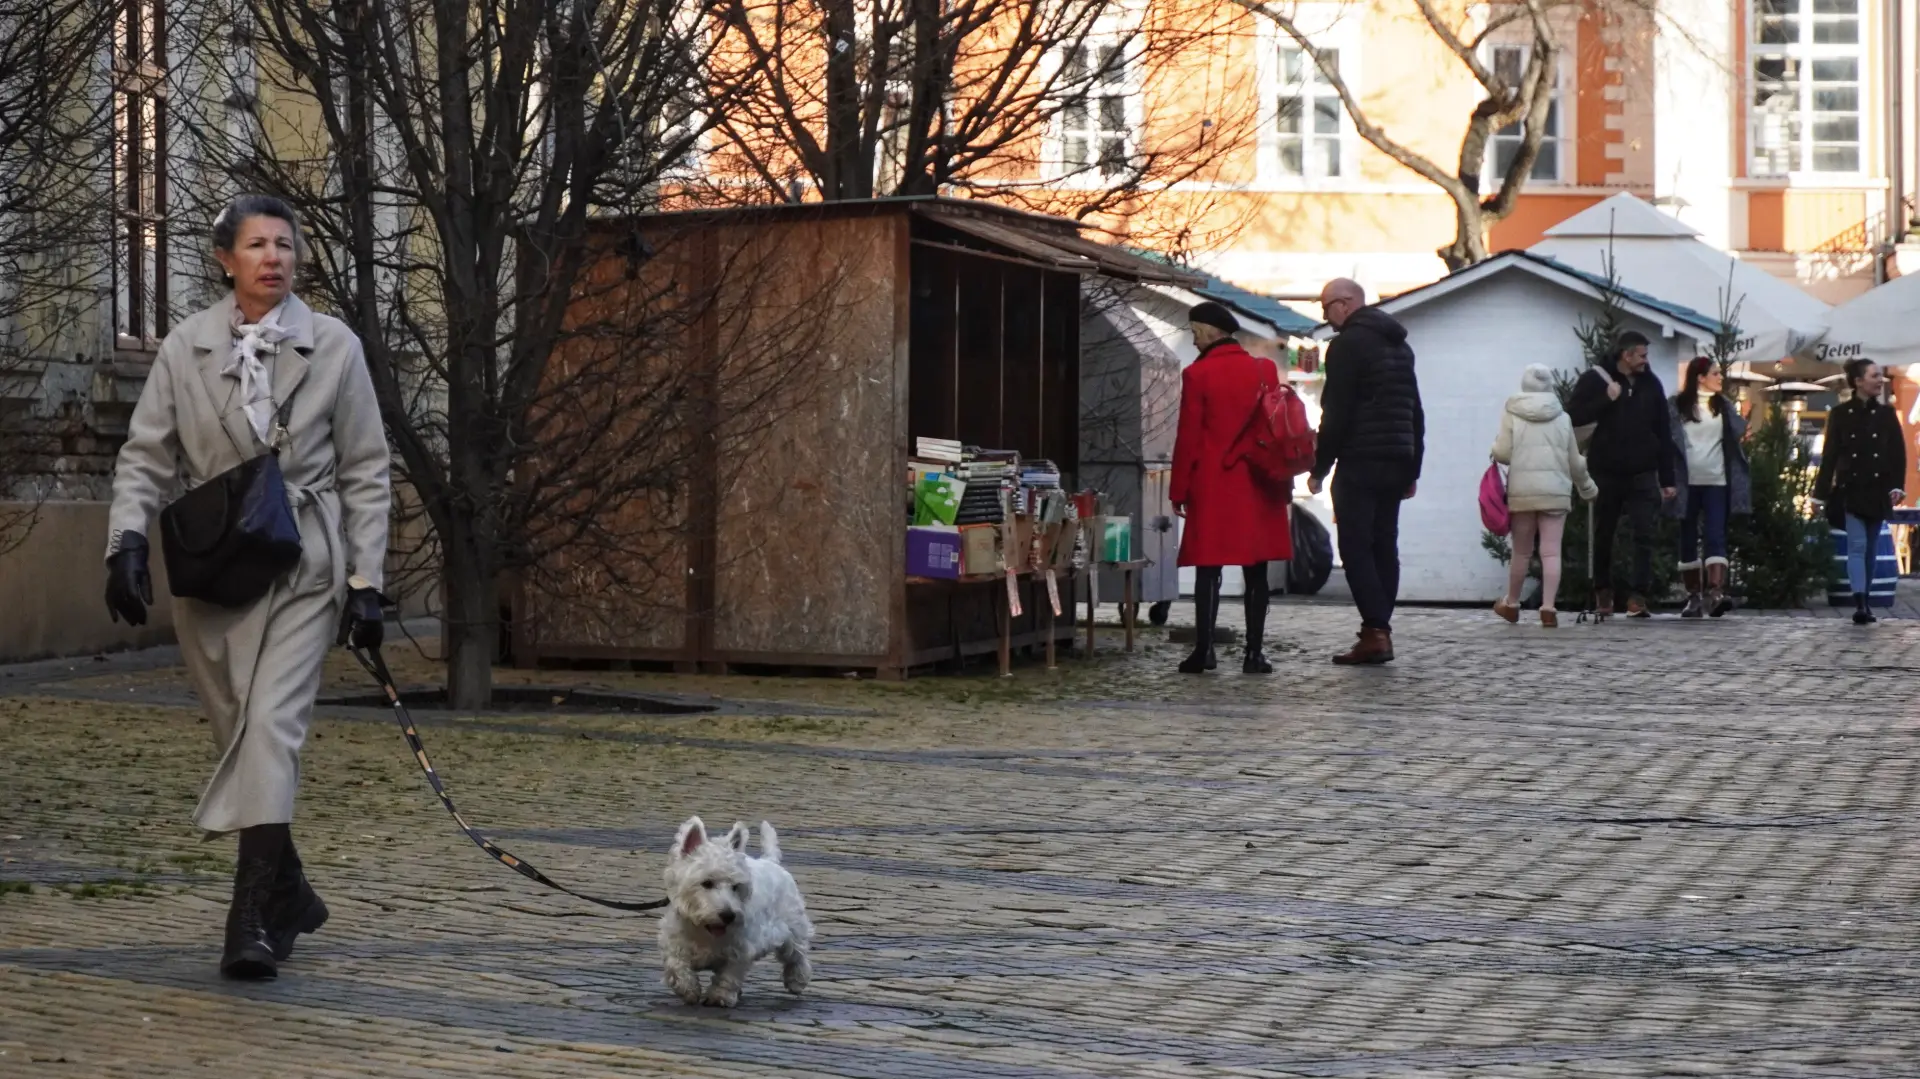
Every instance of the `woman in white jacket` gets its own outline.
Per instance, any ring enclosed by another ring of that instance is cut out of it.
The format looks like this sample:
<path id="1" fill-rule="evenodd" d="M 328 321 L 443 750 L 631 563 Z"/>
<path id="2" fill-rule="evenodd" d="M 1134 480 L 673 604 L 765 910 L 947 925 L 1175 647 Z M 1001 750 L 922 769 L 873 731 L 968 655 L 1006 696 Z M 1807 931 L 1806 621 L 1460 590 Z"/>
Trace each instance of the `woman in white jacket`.
<path id="1" fill-rule="evenodd" d="M 1577 445 L 1572 425 L 1554 389 L 1550 368 L 1531 364 L 1522 375 L 1521 391 L 1507 399 L 1492 452 L 1493 459 L 1508 466 L 1507 489 L 1512 553 L 1506 595 L 1494 605 L 1494 612 L 1511 624 L 1519 619 L 1519 595 L 1537 539 L 1542 581 L 1541 624 L 1549 629 L 1558 624 L 1554 604 L 1561 575 L 1561 549 L 1565 523 L 1576 489 L 1583 500 L 1592 500 L 1599 494 Z"/>

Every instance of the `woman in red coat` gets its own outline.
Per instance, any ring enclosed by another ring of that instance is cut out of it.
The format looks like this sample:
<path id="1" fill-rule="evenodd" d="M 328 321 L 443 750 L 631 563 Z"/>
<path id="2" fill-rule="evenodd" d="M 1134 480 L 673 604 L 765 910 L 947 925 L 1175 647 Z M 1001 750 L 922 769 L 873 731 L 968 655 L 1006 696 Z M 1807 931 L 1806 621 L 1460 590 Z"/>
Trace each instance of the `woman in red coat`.
<path id="1" fill-rule="evenodd" d="M 1267 562 L 1292 557 L 1287 496 L 1262 486 L 1243 459 L 1227 465 L 1227 452 L 1252 418 L 1263 384 L 1274 385 L 1280 376 L 1274 361 L 1250 355 L 1231 336 L 1240 329 L 1234 315 L 1218 303 L 1205 302 L 1191 309 L 1190 329 L 1201 354 L 1182 374 L 1182 392 L 1170 493 L 1176 514 L 1185 518 L 1178 565 L 1197 567 L 1195 594 L 1197 630 L 1195 651 L 1178 667 L 1184 673 L 1201 673 L 1216 666 L 1212 637 L 1218 616 L 1221 567 L 1242 566 L 1247 635 L 1243 668 L 1246 673 L 1272 673 L 1262 649 L 1268 601 Z"/>

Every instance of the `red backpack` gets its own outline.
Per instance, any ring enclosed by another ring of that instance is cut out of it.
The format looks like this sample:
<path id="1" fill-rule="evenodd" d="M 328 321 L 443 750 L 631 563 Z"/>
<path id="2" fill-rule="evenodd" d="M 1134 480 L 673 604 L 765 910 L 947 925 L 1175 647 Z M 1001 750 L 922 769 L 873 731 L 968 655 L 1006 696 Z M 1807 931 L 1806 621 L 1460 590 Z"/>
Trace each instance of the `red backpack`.
<path id="1" fill-rule="evenodd" d="M 1311 471 L 1315 462 L 1315 433 L 1308 423 L 1305 407 L 1299 395 L 1283 382 L 1273 382 L 1264 371 L 1252 414 L 1227 455 L 1228 468 L 1240 460 L 1245 460 L 1256 477 L 1269 486 L 1291 492 L 1294 477 Z"/>

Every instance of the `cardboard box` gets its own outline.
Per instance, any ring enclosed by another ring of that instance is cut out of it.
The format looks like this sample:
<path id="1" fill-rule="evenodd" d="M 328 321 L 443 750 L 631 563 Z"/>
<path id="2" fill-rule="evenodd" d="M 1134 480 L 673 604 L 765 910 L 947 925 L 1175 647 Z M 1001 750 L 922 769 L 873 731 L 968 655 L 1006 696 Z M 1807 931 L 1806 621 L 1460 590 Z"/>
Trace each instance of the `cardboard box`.
<path id="1" fill-rule="evenodd" d="M 1101 515 L 1083 519 L 1082 525 L 1088 546 L 1088 562 L 1101 564 L 1130 561 L 1132 557 L 1132 521 L 1128 515 Z"/>
<path id="2" fill-rule="evenodd" d="M 1045 565 L 1056 570 L 1063 570 L 1071 567 L 1075 548 L 1075 543 L 1079 530 L 1069 521 L 1062 521 L 1049 526 L 1044 542 L 1046 553 Z"/>
<path id="3" fill-rule="evenodd" d="M 911 527 L 907 530 L 906 545 L 907 557 L 906 576 L 953 579 L 960 576 L 962 541 L 959 531 L 949 528 Z"/>
<path id="4" fill-rule="evenodd" d="M 1028 569 L 1036 564 L 1035 539 L 1032 518 L 1020 513 L 1002 525 L 1004 563 L 1012 570 L 1019 571 Z"/>
<path id="5" fill-rule="evenodd" d="M 992 524 L 966 525 L 960 528 L 961 550 L 961 572 L 963 576 L 991 575 L 1001 572 L 1000 526 Z"/>

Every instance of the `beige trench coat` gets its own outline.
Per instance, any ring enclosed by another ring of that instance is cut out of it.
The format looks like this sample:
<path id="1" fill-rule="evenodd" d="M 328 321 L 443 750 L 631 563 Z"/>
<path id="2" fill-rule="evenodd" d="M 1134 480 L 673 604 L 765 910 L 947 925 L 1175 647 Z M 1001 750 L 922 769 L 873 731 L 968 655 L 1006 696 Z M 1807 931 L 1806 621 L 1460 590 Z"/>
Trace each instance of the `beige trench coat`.
<path id="1" fill-rule="evenodd" d="M 173 598 L 175 623 L 186 665 L 212 727 L 220 761 L 195 814 L 198 826 L 213 834 L 292 820 L 299 765 L 327 650 L 335 644 L 349 576 L 355 573 L 382 589 L 390 506 L 389 451 L 360 341 L 342 322 L 317 313 L 292 296 L 279 321 L 291 334 L 269 358 L 275 405 L 292 400 L 281 464 L 300 529 L 303 551 L 300 565 L 251 606 L 232 610 L 189 599 Z M 142 532 L 158 548 L 152 524 L 164 498 L 181 487 L 192 488 L 264 451 L 241 406 L 238 379 L 222 373 L 231 353 L 232 296 L 182 322 L 164 341 L 130 421 L 129 436 L 118 457 L 110 519 L 110 554 L 124 531 Z"/>

